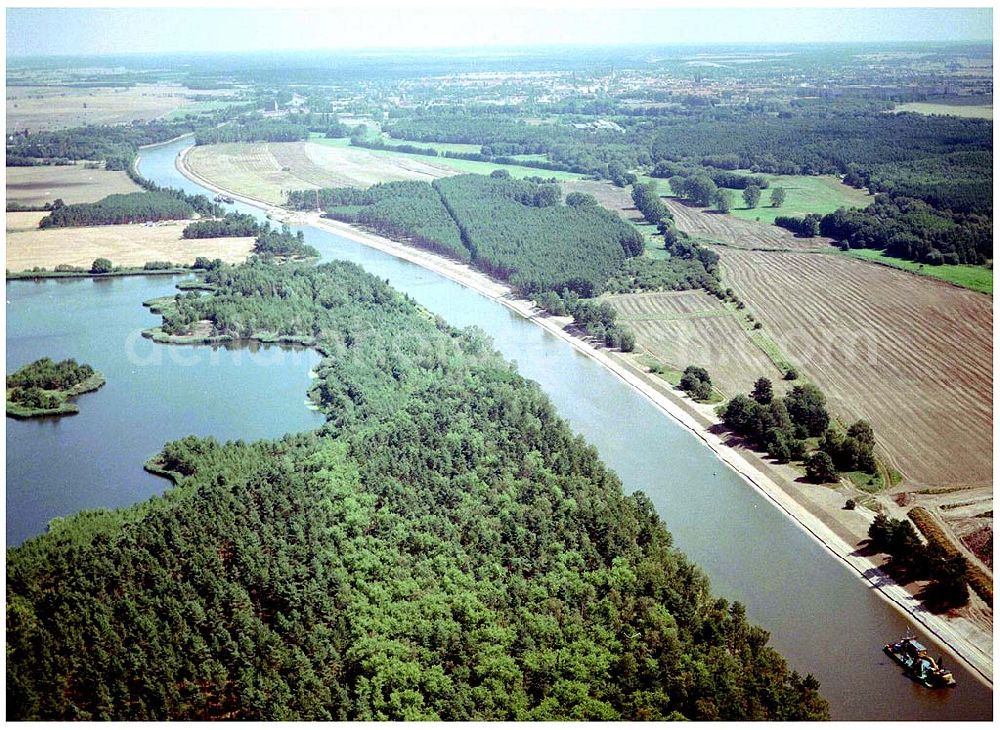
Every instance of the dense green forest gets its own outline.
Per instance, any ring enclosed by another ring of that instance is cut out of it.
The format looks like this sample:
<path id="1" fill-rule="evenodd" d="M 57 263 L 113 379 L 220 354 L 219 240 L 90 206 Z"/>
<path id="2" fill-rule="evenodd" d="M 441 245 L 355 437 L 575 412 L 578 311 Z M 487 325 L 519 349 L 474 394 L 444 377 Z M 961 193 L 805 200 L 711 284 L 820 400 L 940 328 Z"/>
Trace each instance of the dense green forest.
<path id="1" fill-rule="evenodd" d="M 420 247 L 467 262 L 471 260 L 470 250 L 463 244 L 460 230 L 443 203 L 440 194 L 429 183 L 416 181 L 397 181 L 375 185 L 357 195 L 354 188 L 330 189 L 324 191 L 324 201 L 350 201 L 341 203 L 328 204 L 326 215 L 334 219 L 361 225 L 380 235 L 396 239 L 404 239 Z M 308 205 L 309 191 L 301 191 L 297 194 Z"/>
<path id="2" fill-rule="evenodd" d="M 265 225 L 257 237 L 253 249 L 254 254 L 267 255 L 285 258 L 319 258 L 319 252 L 313 247 L 304 243 L 304 234 L 301 230 L 294 234 L 286 224 L 279 230 L 272 230 L 269 225 Z"/>
<path id="3" fill-rule="evenodd" d="M 84 513 L 7 553 L 7 708 L 11 719 L 339 719 L 343 720 L 600 719 L 823 719 L 829 714 L 812 677 L 794 674 L 767 644 L 767 633 L 747 623 L 743 606 L 712 597 L 706 577 L 677 551 L 648 498 L 639 493 L 627 496 L 592 448 L 571 433 L 537 385 L 521 378 L 476 330 L 455 331 L 353 264 L 281 265 L 255 260 L 238 267 L 222 267 L 206 275 L 215 291 L 180 299 L 223 328 L 240 321 L 251 332 L 279 327 L 315 338 L 324 355 L 311 395 L 329 419 L 322 430 L 271 442 L 221 444 L 194 436 L 169 444 L 150 466 L 176 479 L 176 489 L 132 508 Z"/>
<path id="4" fill-rule="evenodd" d="M 641 254 L 644 245 L 641 234 L 615 214 L 593 206 L 568 206 L 559 204 L 561 194 L 558 187 L 498 176 L 461 175 L 437 180 L 434 185 L 462 233 L 462 240 L 470 250 L 474 262 L 490 274 L 509 281 L 514 287 L 527 294 L 569 289 L 586 298 L 602 292 L 611 275 L 619 269 L 625 258 Z"/>
<path id="5" fill-rule="evenodd" d="M 106 161 L 108 169 L 127 169 L 138 147 L 163 142 L 193 131 L 189 122 L 176 122 L 152 121 L 121 125 L 89 126 L 45 132 L 25 133 L 13 132 L 7 143 L 7 165 L 39 163 L 48 164 L 55 160 L 81 160 Z"/>
<path id="6" fill-rule="evenodd" d="M 39 228 L 122 224 L 191 218 L 195 211 L 188 202 L 169 192 L 154 192 L 145 191 L 125 194 L 112 194 L 95 203 L 79 203 L 66 205 L 56 208 L 39 222 Z"/>
<path id="7" fill-rule="evenodd" d="M 887 195 L 890 202 L 853 216 L 855 223 L 837 226 L 835 237 L 852 247 L 884 248 L 890 255 L 930 263 L 981 263 L 992 258 L 992 237 L 984 232 L 992 227 L 992 123 L 986 120 L 909 113 L 886 114 L 878 107 L 856 109 L 844 104 L 796 104 L 775 114 L 710 106 L 629 118 L 621 107 L 611 102 L 605 112 L 614 114 L 615 126 L 596 129 L 589 125 L 560 123 L 528 124 L 518 118 L 517 108 L 439 107 L 429 110 L 395 110 L 386 128 L 392 136 L 430 143 L 437 141 L 480 144 L 486 160 L 498 154 L 543 154 L 547 161 L 535 163 L 590 174 L 628 185 L 631 170 L 647 170 L 655 177 L 670 178 L 675 193 L 705 207 L 714 206 L 724 211 L 732 204 L 722 189 L 767 188 L 767 181 L 761 174 L 842 174 L 846 183 Z M 914 201 L 925 203 L 927 229 L 912 220 Z M 802 225 L 786 219 L 785 225 L 801 235 L 809 235 L 811 220 Z"/>
<path id="8" fill-rule="evenodd" d="M 617 216 L 577 197 L 561 205 L 562 195 L 559 185 L 535 180 L 517 180 L 500 170 L 489 176 L 463 175 L 442 179 L 430 184 L 412 181 L 380 184 L 364 190 L 353 188 L 330 188 L 317 191 L 290 191 L 287 204 L 294 209 L 315 209 L 318 203 L 331 218 L 360 224 L 388 237 L 403 238 L 428 249 L 472 263 L 488 273 L 510 283 L 523 294 L 531 295 L 568 289 L 586 297 L 598 295 L 627 258 L 641 255 L 644 246 L 641 234 Z"/>
<path id="9" fill-rule="evenodd" d="M 960 214 L 936 209 L 923 201 L 880 194 L 874 203 L 863 210 L 841 209 L 822 217 L 818 228 L 821 234 L 842 242 L 845 247 L 884 249 L 888 255 L 934 264 L 982 264 L 993 258 L 993 223 L 991 214 Z"/>

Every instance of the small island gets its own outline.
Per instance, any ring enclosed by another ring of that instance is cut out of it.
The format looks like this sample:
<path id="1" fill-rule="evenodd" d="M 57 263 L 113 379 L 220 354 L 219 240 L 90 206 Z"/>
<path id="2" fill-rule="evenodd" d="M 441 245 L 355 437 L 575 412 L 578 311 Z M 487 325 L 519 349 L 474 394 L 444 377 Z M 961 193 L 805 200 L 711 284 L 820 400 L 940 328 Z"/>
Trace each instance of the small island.
<path id="1" fill-rule="evenodd" d="M 78 364 L 74 359 L 67 359 L 57 363 L 49 358 L 42 358 L 21 368 L 6 378 L 6 416 L 17 418 L 28 418 L 46 416 L 58 416 L 79 413 L 79 407 L 68 399 L 88 392 L 95 391 L 105 384 L 104 376 L 87 364 Z"/>

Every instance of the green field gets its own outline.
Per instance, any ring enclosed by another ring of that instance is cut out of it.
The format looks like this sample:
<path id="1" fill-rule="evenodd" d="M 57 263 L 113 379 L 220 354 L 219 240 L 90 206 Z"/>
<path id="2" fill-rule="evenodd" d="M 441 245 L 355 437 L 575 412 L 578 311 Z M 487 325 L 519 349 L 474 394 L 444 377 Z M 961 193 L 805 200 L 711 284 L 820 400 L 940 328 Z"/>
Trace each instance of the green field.
<path id="1" fill-rule="evenodd" d="M 842 255 L 849 255 L 858 258 L 932 277 L 972 290 L 992 295 L 993 289 L 992 270 L 983 266 L 963 265 L 945 265 L 934 266 L 887 256 L 881 250 L 869 249 L 853 249 L 848 252 L 843 252 Z"/>
<path id="2" fill-rule="evenodd" d="M 841 183 L 838 177 L 832 175 L 820 176 L 768 176 L 770 188 L 763 190 L 758 206 L 753 209 L 745 209 L 741 190 L 733 190 L 733 207 L 729 214 L 748 220 L 757 220 L 766 224 L 773 224 L 776 216 L 803 216 L 809 213 L 829 214 L 841 207 L 866 207 L 874 201 L 874 197 L 863 190 L 859 190 Z M 780 208 L 773 208 L 770 204 L 771 189 L 778 186 L 783 187 L 786 192 L 786 200 Z"/>
<path id="3" fill-rule="evenodd" d="M 928 115 L 936 114 L 972 118 L 993 119 L 993 105 L 957 105 L 922 102 L 898 104 L 893 111 L 898 112 L 913 112 Z"/>
<path id="4" fill-rule="evenodd" d="M 583 174 L 520 166 L 430 156 L 386 150 L 378 150 L 361 147 L 353 147 L 355 149 L 368 152 L 374 155 L 389 157 L 404 157 L 414 159 L 458 172 L 488 175 L 492 170 L 505 169 L 515 178 L 535 177 L 552 178 L 559 180 L 574 180 L 586 178 Z M 332 147 L 352 148 L 348 138 L 330 139 L 317 136 L 310 138 L 310 142 Z"/>

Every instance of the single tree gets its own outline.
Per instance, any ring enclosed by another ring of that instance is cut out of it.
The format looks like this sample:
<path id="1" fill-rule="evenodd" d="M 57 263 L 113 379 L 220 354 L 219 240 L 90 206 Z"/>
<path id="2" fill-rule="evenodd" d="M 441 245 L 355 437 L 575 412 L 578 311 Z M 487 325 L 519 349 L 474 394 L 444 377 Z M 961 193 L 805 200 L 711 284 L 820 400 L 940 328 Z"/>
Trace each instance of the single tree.
<path id="1" fill-rule="evenodd" d="M 732 193 L 730 190 L 723 188 L 724 189 L 719 189 L 716 195 L 716 208 L 721 213 L 729 213 L 732 207 Z"/>
<path id="2" fill-rule="evenodd" d="M 786 195 L 785 188 L 776 185 L 771 191 L 770 200 L 772 208 L 780 208 L 785 201 Z"/>
<path id="3" fill-rule="evenodd" d="M 830 455 L 823 451 L 817 451 L 808 457 L 805 464 L 807 478 L 811 481 L 818 483 L 829 483 L 837 480 L 837 472 Z"/>
<path id="4" fill-rule="evenodd" d="M 792 422 L 809 436 L 819 436 L 825 432 L 829 424 L 829 415 L 826 409 L 825 398 L 822 393 L 816 386 L 807 384 L 793 387 L 785 399 L 785 404 Z"/>
<path id="5" fill-rule="evenodd" d="M 771 382 L 767 377 L 760 377 L 755 383 L 751 396 L 754 400 L 763 405 L 769 405 L 773 398 L 773 390 Z"/>
<path id="6" fill-rule="evenodd" d="M 743 192 L 743 198 L 746 204 L 747 208 L 751 209 L 757 207 L 761 194 L 761 189 L 755 185 L 748 185 Z"/>
<path id="7" fill-rule="evenodd" d="M 94 274 L 102 274 L 111 272 L 113 268 L 112 262 L 106 258 L 98 258 L 93 261 L 90 272 Z"/>

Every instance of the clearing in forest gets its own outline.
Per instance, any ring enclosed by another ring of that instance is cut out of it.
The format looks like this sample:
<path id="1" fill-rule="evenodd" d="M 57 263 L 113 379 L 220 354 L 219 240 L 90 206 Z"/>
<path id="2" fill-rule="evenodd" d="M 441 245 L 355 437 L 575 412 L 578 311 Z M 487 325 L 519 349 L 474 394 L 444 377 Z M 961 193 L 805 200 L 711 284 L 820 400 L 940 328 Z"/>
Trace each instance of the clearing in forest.
<path id="1" fill-rule="evenodd" d="M 798 175 L 790 176 L 764 175 L 769 182 L 769 188 L 763 189 L 758 206 L 752 209 L 746 209 L 741 190 L 733 190 L 733 206 L 729 214 L 738 218 L 773 225 L 776 216 L 803 216 L 810 213 L 824 214 L 831 213 L 840 208 L 864 208 L 874 202 L 874 197 L 864 189 L 857 189 L 842 183 L 839 177 L 832 175 Z M 770 205 L 771 190 L 776 187 L 784 188 L 786 195 L 784 203 L 778 209 Z"/>
<path id="2" fill-rule="evenodd" d="M 662 200 L 673 215 L 678 228 L 699 240 L 743 248 L 765 248 L 787 250 L 828 250 L 831 240 L 824 238 L 799 239 L 788 230 L 771 225 L 744 220 L 690 205 L 678 199 L 669 197 Z M 643 220 L 641 214 L 635 209 L 629 188 L 619 188 L 607 182 L 583 180 L 560 183 L 565 193 L 580 192 L 592 194 L 602 206 L 620 213 L 624 217 L 635 224 Z M 662 240 L 652 226 L 646 225 L 640 229 L 652 236 L 662 247 Z M 665 180 L 655 180 L 659 191 L 662 196 L 669 187 Z M 646 182 L 654 179 L 647 177 Z"/>
<path id="3" fill-rule="evenodd" d="M 725 286 L 730 286 L 764 324 L 764 330 L 803 375 L 823 389 L 834 413 L 844 423 L 863 417 L 872 423 L 879 445 L 892 464 L 912 483 L 931 486 L 992 484 L 992 298 L 888 267 L 876 266 L 849 257 L 791 252 L 744 251 L 717 246 Z"/>

